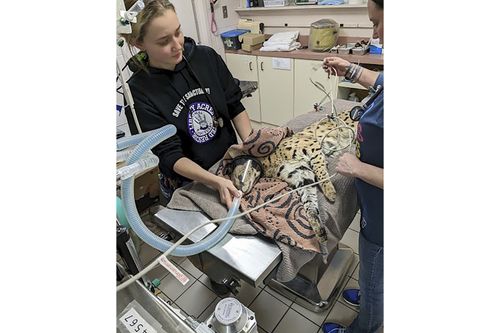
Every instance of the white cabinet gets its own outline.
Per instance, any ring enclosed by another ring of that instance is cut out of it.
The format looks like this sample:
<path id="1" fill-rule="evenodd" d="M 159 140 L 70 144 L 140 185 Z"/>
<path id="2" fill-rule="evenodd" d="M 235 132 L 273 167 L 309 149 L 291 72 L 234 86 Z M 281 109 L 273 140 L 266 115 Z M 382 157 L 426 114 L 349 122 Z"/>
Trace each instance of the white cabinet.
<path id="1" fill-rule="evenodd" d="M 261 110 L 261 121 L 269 124 L 281 126 L 293 118 L 293 92 L 294 88 L 293 84 L 294 76 L 293 59 L 277 58 L 276 59 L 284 59 L 282 65 L 290 62 L 290 69 L 282 69 L 276 68 L 276 60 L 273 62 L 273 57 L 257 57 L 258 65 L 260 94 Z"/>
<path id="2" fill-rule="evenodd" d="M 252 93 L 251 97 L 244 98 L 242 102 L 246 109 L 251 120 L 277 126 L 281 126 L 289 120 L 293 118 L 293 90 L 294 70 L 293 59 L 275 58 L 274 63 L 272 57 L 266 57 L 226 53 L 226 63 L 233 76 L 239 80 L 258 81 L 258 88 L 256 92 Z M 280 69 L 276 68 L 278 64 Z M 288 68 L 284 69 L 289 64 Z"/>
<path id="3" fill-rule="evenodd" d="M 259 81 L 257 66 L 257 56 L 232 54 L 226 53 L 226 63 L 234 78 L 245 81 Z M 242 99 L 242 103 L 245 107 L 250 119 L 257 122 L 261 122 L 261 117 L 260 98 L 259 93 L 260 89 L 258 89 L 254 92 L 253 92 L 251 97 L 246 97 Z"/>
<path id="4" fill-rule="evenodd" d="M 329 78 L 322 68 L 322 60 L 311 60 L 268 57 L 226 53 L 226 63 L 233 76 L 238 79 L 258 82 L 258 90 L 249 97 L 242 100 L 251 120 L 263 126 L 273 125 L 281 126 L 293 118 L 314 110 L 313 105 L 323 100 L 323 104 L 328 103 L 329 99 L 325 97 L 325 93 L 312 84 L 311 79 L 322 85 L 331 95 L 331 99 L 347 99 L 350 93 L 355 92 L 359 100 L 363 99 L 369 93 L 362 85 L 346 82 L 343 77 L 332 76 Z"/>
<path id="5" fill-rule="evenodd" d="M 316 103 L 320 103 L 323 98 L 325 98 L 322 104 L 326 103 L 330 100 L 324 96 L 326 94 L 314 86 L 311 80 L 315 81 L 322 85 L 326 90 L 328 92 L 332 91 L 331 95 L 333 100 L 337 98 L 337 91 L 338 77 L 332 76 L 328 80 L 328 76 L 322 67 L 322 61 L 313 60 L 295 59 L 294 68 L 295 72 L 294 81 L 294 118 L 300 115 L 314 110 L 313 105 Z"/>

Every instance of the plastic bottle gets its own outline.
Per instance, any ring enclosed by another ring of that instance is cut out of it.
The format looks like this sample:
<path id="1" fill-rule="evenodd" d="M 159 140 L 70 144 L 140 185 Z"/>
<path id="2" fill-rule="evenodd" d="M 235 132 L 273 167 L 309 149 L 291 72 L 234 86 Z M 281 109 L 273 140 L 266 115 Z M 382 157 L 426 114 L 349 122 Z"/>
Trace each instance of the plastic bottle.
<path id="1" fill-rule="evenodd" d="M 144 2 L 141 0 L 137 0 L 132 7 L 125 13 L 125 17 L 129 22 L 132 21 L 145 6 Z"/>

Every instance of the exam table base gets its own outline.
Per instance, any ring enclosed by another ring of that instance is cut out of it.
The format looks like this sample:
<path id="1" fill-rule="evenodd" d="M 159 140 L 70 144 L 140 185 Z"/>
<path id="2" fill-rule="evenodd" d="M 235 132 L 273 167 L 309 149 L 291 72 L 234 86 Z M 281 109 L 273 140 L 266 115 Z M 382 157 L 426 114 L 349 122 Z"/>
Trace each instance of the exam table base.
<path id="1" fill-rule="evenodd" d="M 319 256 L 302 268 L 294 279 L 288 282 L 278 282 L 275 278 L 275 272 L 280 261 L 281 252 L 276 244 L 256 236 L 248 236 L 227 234 L 223 240 L 208 250 L 188 258 L 198 269 L 206 274 L 215 286 L 221 286 L 221 293 L 230 292 L 236 295 L 240 286 L 239 280 L 243 280 L 254 287 L 266 284 L 289 299 L 314 312 L 322 312 L 329 308 L 332 303 L 341 292 L 342 287 L 348 278 L 349 269 L 354 263 L 354 253 L 351 248 L 335 248 L 330 257 L 327 264 L 323 264 Z M 163 227 L 172 230 L 177 238 L 193 228 L 209 220 L 204 215 L 198 212 L 180 211 L 165 208 L 156 213 L 154 221 Z M 207 230 L 199 230 L 190 236 L 189 240 L 193 242 L 199 241 L 208 235 L 216 226 L 210 225 Z"/>
<path id="2" fill-rule="evenodd" d="M 355 263 L 354 258 L 354 252 L 349 248 L 340 248 L 336 252 L 325 271 L 317 283 L 313 282 L 299 274 L 292 280 L 288 282 L 279 282 L 273 278 L 268 283 L 269 287 L 275 290 L 284 296 L 302 306 L 314 312 L 321 312 L 327 310 L 332 304 L 332 303 L 342 291 L 342 288 L 349 277 L 348 274 L 349 268 Z"/>

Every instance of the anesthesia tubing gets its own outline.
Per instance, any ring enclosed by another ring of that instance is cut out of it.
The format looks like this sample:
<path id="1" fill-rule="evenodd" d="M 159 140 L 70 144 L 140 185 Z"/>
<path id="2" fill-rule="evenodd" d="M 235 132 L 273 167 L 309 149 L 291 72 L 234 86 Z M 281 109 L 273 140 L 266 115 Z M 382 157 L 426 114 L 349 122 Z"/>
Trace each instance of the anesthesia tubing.
<path id="1" fill-rule="evenodd" d="M 117 140 L 117 150 L 119 151 L 127 148 L 137 144 L 142 141 L 146 138 L 155 133 L 159 132 L 162 128 L 158 129 L 157 129 L 142 133 L 138 134 L 128 137 L 124 137 Z"/>
<path id="2" fill-rule="evenodd" d="M 134 177 L 122 180 L 122 198 L 125 210 L 125 214 L 129 224 L 136 234 L 143 240 L 151 246 L 164 253 L 174 244 L 161 238 L 149 230 L 142 221 L 136 207 L 134 195 Z M 227 220 L 223 223 L 211 234 L 206 238 L 196 243 L 188 245 L 178 245 L 170 254 L 174 256 L 191 256 L 202 252 L 212 247 L 224 238 L 232 226 L 236 217 L 234 215 L 238 212 L 240 204 L 240 198 L 235 198 L 226 218 Z M 126 165 L 130 165 L 138 161 L 144 153 L 163 141 L 176 133 L 176 128 L 172 125 L 167 125 L 155 131 L 140 142 L 132 152 L 127 160 Z"/>

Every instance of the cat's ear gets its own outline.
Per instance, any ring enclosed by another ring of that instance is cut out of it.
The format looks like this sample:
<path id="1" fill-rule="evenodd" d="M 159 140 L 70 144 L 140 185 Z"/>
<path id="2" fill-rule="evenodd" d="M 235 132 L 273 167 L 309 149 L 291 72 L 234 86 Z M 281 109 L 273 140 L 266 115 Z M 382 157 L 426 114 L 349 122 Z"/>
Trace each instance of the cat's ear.
<path id="1" fill-rule="evenodd" d="M 223 170 L 223 175 L 227 176 L 231 175 L 234 169 L 234 160 L 228 163 L 227 163 Z"/>

